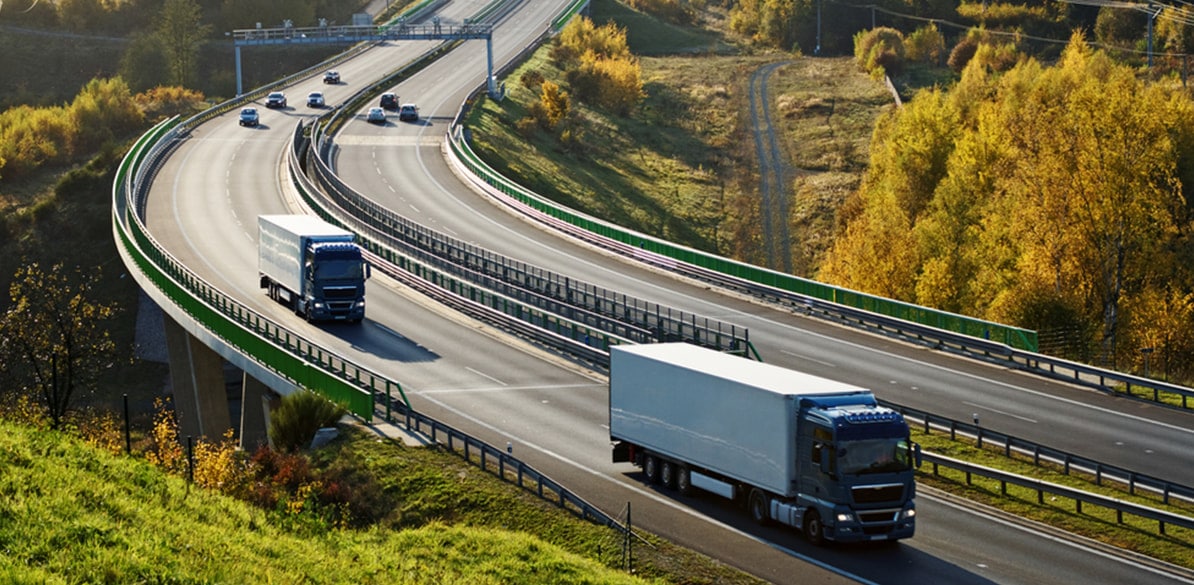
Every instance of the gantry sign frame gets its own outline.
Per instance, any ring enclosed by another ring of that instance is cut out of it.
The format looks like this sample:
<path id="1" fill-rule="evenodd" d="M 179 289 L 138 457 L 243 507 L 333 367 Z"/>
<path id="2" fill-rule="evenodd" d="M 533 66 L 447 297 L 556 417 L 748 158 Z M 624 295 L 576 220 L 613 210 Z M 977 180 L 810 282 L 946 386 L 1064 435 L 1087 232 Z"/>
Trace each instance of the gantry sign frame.
<path id="1" fill-rule="evenodd" d="M 486 41 L 487 87 L 490 95 L 495 95 L 497 89 L 494 77 L 492 39 L 493 24 L 467 22 L 458 25 L 442 24 L 436 17 L 430 22 L 412 25 L 400 21 L 381 25 L 362 25 L 237 29 L 231 33 L 234 42 L 237 85 L 237 95 L 243 95 L 241 46 L 255 46 L 293 44 L 351 44 L 363 42 L 375 42 L 405 40 L 473 40 L 482 39 Z"/>

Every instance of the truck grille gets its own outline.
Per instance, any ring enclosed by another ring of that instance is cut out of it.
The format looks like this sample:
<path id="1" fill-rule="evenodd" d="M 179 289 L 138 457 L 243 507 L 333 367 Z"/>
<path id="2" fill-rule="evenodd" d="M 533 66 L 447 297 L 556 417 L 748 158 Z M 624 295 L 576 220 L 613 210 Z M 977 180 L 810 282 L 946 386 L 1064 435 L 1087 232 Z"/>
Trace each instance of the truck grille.
<path id="1" fill-rule="evenodd" d="M 883 523 L 892 523 L 896 521 L 901 510 L 897 509 L 889 510 L 863 511 L 856 512 L 860 522 L 864 524 Z"/>
<path id="2" fill-rule="evenodd" d="M 338 299 L 344 299 L 355 300 L 357 297 L 357 289 L 354 287 L 329 287 L 324 287 L 324 295 L 327 300 Z"/>
<path id="3" fill-rule="evenodd" d="M 887 484 L 885 485 L 857 486 L 852 488 L 853 499 L 855 503 L 863 504 L 902 501 L 904 486 L 901 484 Z"/>

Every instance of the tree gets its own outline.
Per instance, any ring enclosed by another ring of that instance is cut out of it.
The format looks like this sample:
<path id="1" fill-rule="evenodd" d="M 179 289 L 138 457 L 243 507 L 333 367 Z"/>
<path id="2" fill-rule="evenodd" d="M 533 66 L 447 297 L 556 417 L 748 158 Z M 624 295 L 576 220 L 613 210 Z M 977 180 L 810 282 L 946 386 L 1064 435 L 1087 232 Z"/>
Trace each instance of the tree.
<path id="1" fill-rule="evenodd" d="M 165 46 L 159 35 L 136 35 L 122 56 L 119 71 L 120 77 L 127 82 L 131 90 L 137 92 L 145 91 L 157 86 L 166 84 L 170 76 L 170 69 L 165 52 Z"/>
<path id="2" fill-rule="evenodd" d="M 93 392 L 101 372 L 112 365 L 116 347 L 104 325 L 118 312 L 116 306 L 96 302 L 90 298 L 99 279 L 98 272 L 68 274 L 60 263 L 46 271 L 36 262 L 18 269 L 10 289 L 11 305 L 0 319 L 0 358 L 4 359 L 0 368 L 12 381 L 9 391 L 26 395 L 44 406 L 54 428 L 60 428 L 79 394 Z"/>
<path id="3" fill-rule="evenodd" d="M 156 28 L 156 34 L 162 45 L 170 74 L 170 84 L 186 87 L 195 76 L 199 45 L 209 35 L 212 26 L 201 24 L 202 13 L 199 5 L 193 0 L 166 0 L 159 15 Z"/>

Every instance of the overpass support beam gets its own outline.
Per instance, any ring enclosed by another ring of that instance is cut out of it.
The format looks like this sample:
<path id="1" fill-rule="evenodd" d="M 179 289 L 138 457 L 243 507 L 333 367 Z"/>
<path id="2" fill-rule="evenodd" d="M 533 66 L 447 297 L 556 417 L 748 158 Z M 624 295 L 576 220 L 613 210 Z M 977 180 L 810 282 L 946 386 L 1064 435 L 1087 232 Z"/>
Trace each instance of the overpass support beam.
<path id="1" fill-rule="evenodd" d="M 270 412 L 279 399 L 266 385 L 246 373 L 243 377 L 242 390 L 240 430 L 240 448 L 251 453 L 261 446 L 270 444 L 268 433 Z"/>
<path id="2" fill-rule="evenodd" d="M 203 437 L 210 441 L 218 441 L 227 430 L 232 428 L 230 411 L 222 369 L 223 361 L 219 355 L 190 334 L 172 319 L 167 317 L 164 322 L 176 414 L 178 418 L 180 438 L 193 437 L 197 439 Z"/>

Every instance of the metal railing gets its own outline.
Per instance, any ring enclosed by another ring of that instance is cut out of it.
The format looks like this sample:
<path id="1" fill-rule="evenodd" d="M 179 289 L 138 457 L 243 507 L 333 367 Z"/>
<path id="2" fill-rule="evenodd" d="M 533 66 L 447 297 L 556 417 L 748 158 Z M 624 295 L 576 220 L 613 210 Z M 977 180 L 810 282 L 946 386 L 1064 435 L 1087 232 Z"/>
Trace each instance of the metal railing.
<path id="1" fill-rule="evenodd" d="M 397 407 L 399 417 L 386 419 L 392 423 L 401 420 L 408 431 L 429 437 L 431 441 L 461 455 L 463 459 L 485 471 L 514 484 L 544 500 L 549 501 L 583 519 L 601 524 L 625 533 L 629 528 L 555 481 L 509 453 L 413 410 Z"/>
<path id="2" fill-rule="evenodd" d="M 1001 495 L 1006 497 L 1008 493 L 1007 486 L 1012 485 L 1034 490 L 1037 496 L 1036 500 L 1038 505 L 1047 505 L 1043 495 L 1050 494 L 1075 501 L 1076 512 L 1082 515 L 1084 503 L 1115 511 L 1117 524 L 1124 524 L 1124 514 L 1156 521 L 1160 534 L 1166 534 L 1166 527 L 1171 525 L 1187 529 L 1194 529 L 1194 518 L 1146 506 L 1043 481 L 1038 479 L 1026 477 L 930 453 L 923 453 L 923 459 L 931 465 L 933 476 L 940 476 L 940 466 L 964 472 L 966 485 L 973 485 L 973 476 L 983 477 L 999 482 Z"/>
<path id="3" fill-rule="evenodd" d="M 451 152 L 478 180 L 500 193 L 537 212 L 539 217 L 556 219 L 555 225 L 565 224 L 602 237 L 610 244 L 633 247 L 674 264 L 680 263 L 692 268 L 691 276 L 708 278 L 721 285 L 748 285 L 748 293 L 760 290 L 760 286 L 775 290 L 779 294 L 797 294 L 804 298 L 821 300 L 917 325 L 982 339 L 993 340 L 1014 347 L 1033 349 L 1037 348 L 1036 332 L 919 306 L 837 287 L 737 261 L 679 245 L 630 230 L 559 205 L 536 194 L 497 173 L 474 153 L 458 127 L 449 132 Z"/>
<path id="4" fill-rule="evenodd" d="M 635 343 L 667 341 L 686 341 L 728 352 L 745 353 L 749 345 L 749 331 L 744 327 L 674 309 L 551 272 L 445 235 L 408 219 L 372 201 L 342 181 L 316 152 L 329 150 L 318 145 L 322 135 L 315 129 L 306 172 L 314 175 L 322 189 L 314 191 L 310 202 L 315 209 L 325 207 L 317 198 L 324 193 L 332 204 L 352 218 L 350 228 L 438 271 L 486 289 L 532 308 L 556 314 L 564 318 Z M 299 165 L 302 153 L 296 151 L 290 165 Z"/>
<path id="5" fill-rule="evenodd" d="M 630 340 L 529 306 L 441 271 L 397 250 L 389 243 L 385 234 L 376 232 L 368 225 L 354 217 L 323 205 L 322 195 L 312 181 L 298 168 L 297 155 L 302 147 L 292 145 L 288 166 L 292 181 L 306 206 L 325 220 L 356 233 L 361 246 L 366 249 L 371 264 L 381 271 L 427 296 L 459 312 L 498 326 L 522 336 L 594 363 L 607 361 L 607 348 Z M 301 141 L 302 125 L 296 127 L 293 140 Z"/>
<path id="6" fill-rule="evenodd" d="M 860 327 L 883 334 L 1015 368 L 1042 376 L 1112 392 L 1119 392 L 1189 408 L 1194 389 L 1035 353 L 1024 348 L 1036 348 L 1035 332 L 865 295 L 756 267 L 676 245 L 620 227 L 555 204 L 496 173 L 471 150 L 464 128 L 457 123 L 449 133 L 449 155 L 455 165 L 471 176 L 472 182 L 515 210 L 555 230 L 650 265 L 773 302 L 797 312 Z"/>
<path id="7" fill-rule="evenodd" d="M 1161 495 L 1162 503 L 1169 504 L 1172 496 L 1194 502 L 1194 487 L 1140 473 L 1121 467 L 1109 464 L 996 431 L 968 422 L 937 415 L 880 399 L 879 403 L 903 414 L 905 418 L 914 420 L 926 435 L 935 431 L 949 433 L 951 440 L 956 440 L 959 434 L 974 438 L 978 447 L 982 447 L 985 443 L 1001 446 L 1005 456 L 1010 457 L 1014 451 L 1031 457 L 1034 465 L 1041 466 L 1043 461 L 1059 465 L 1063 474 L 1070 475 L 1072 471 L 1080 471 L 1094 476 L 1096 485 L 1103 485 L 1104 480 L 1117 482 L 1127 487 L 1128 493 L 1135 495 L 1138 489 L 1145 489 Z"/>

